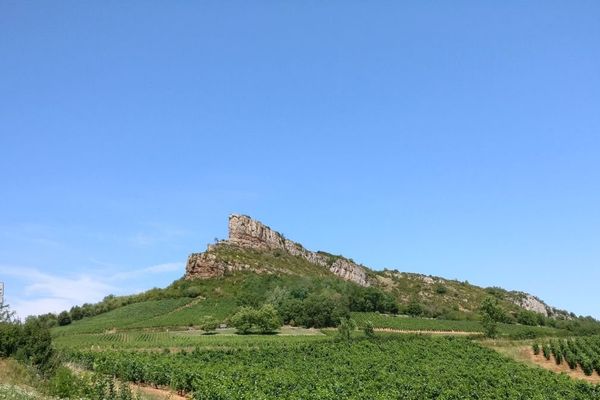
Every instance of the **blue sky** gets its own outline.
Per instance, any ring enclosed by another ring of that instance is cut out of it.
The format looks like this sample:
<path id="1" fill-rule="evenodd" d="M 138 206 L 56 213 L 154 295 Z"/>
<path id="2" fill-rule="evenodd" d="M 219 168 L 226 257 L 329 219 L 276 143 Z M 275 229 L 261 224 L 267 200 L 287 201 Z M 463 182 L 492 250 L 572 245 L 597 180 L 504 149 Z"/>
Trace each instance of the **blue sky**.
<path id="1" fill-rule="evenodd" d="M 0 279 L 6 283 L 6 300 L 22 315 L 58 310 L 87 301 L 97 301 L 109 293 L 126 294 L 167 284 L 182 275 L 186 256 L 225 234 L 228 213 L 248 213 L 310 248 L 342 253 L 376 269 L 387 267 L 531 292 L 555 306 L 600 318 L 600 66 L 600 3 L 592 1 L 315 2 L 140 2 L 42 2 L 2 1 L 0 7 Z"/>

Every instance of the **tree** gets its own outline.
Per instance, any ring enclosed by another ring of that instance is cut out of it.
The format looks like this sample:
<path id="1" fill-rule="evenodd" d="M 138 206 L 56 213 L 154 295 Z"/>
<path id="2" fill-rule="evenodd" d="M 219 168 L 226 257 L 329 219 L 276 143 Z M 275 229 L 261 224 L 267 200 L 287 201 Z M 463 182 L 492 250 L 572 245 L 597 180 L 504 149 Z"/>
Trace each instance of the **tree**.
<path id="1" fill-rule="evenodd" d="M 297 322 L 301 325 L 318 328 L 336 326 L 340 320 L 340 318 L 349 316 L 348 310 L 340 305 L 341 302 L 339 298 L 335 298 L 334 295 L 318 294 L 311 294 L 302 302 L 302 314 Z"/>
<path id="2" fill-rule="evenodd" d="M 214 333 L 218 326 L 218 323 L 214 318 L 210 317 L 206 317 L 201 321 L 200 328 L 206 333 Z"/>
<path id="3" fill-rule="evenodd" d="M 422 315 L 424 311 L 422 305 L 415 299 L 413 299 L 409 304 L 406 310 L 406 313 L 411 316 L 416 317 Z"/>
<path id="4" fill-rule="evenodd" d="M 264 304 L 260 309 L 256 311 L 255 316 L 255 320 L 254 322 L 258 329 L 262 333 L 271 333 L 275 331 L 280 328 L 282 324 L 279 316 L 275 308 L 272 304 Z"/>
<path id="5" fill-rule="evenodd" d="M 254 308 L 245 306 L 240 308 L 240 310 L 233 315 L 230 320 L 231 324 L 237 329 L 238 333 L 244 334 L 248 334 L 251 330 L 254 324 L 256 311 Z"/>
<path id="6" fill-rule="evenodd" d="M 338 328 L 338 336 L 341 340 L 349 342 L 351 341 L 351 336 L 356 327 L 356 322 L 350 318 L 346 317 L 341 319 Z"/>
<path id="7" fill-rule="evenodd" d="M 489 296 L 485 298 L 480 307 L 480 311 L 482 324 L 484 329 L 484 333 L 486 337 L 493 338 L 497 336 L 497 324 L 505 319 L 505 314 L 501 307 L 499 306 L 498 301 L 495 297 Z"/>
<path id="8" fill-rule="evenodd" d="M 58 316 L 58 323 L 60 326 L 64 326 L 70 324 L 72 321 L 69 312 L 65 311 L 62 311 Z"/>
<path id="9" fill-rule="evenodd" d="M 247 334 L 254 328 L 258 329 L 261 333 L 270 333 L 275 331 L 282 325 L 281 320 L 274 306 L 270 304 L 265 304 L 258 310 L 251 307 L 243 307 L 235 314 L 230 319 L 231 324 L 242 334 Z"/>
<path id="10" fill-rule="evenodd" d="M 75 306 L 71 308 L 69 313 L 73 321 L 81 320 L 83 317 L 84 316 L 82 308 L 79 306 Z"/>
<path id="11" fill-rule="evenodd" d="M 1 303 L 0 304 L 0 323 L 10 323 L 14 322 L 15 316 L 15 312 L 10 310 L 10 309 L 9 305 Z"/>

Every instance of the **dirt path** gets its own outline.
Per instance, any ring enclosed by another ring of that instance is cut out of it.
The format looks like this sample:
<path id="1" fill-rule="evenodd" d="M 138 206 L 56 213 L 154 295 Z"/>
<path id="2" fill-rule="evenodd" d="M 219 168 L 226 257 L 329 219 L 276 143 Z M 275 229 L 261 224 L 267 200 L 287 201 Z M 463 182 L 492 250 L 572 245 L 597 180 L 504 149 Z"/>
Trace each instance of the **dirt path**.
<path id="1" fill-rule="evenodd" d="M 153 387 L 153 386 L 128 382 L 129 386 L 134 393 L 140 393 L 145 400 L 188 400 L 189 398 L 178 394 L 170 389 Z M 74 363 L 66 363 L 65 366 L 78 375 L 82 376 L 91 373 L 90 371 L 85 369 Z"/>
<path id="2" fill-rule="evenodd" d="M 189 398 L 178 394 L 170 390 L 161 388 L 157 388 L 140 384 L 129 383 L 131 389 L 134 393 L 139 392 L 146 398 L 154 400 L 189 400 Z"/>
<path id="3" fill-rule="evenodd" d="M 387 328 L 375 328 L 374 331 L 379 332 L 399 333 L 404 334 L 422 334 L 445 335 L 456 335 L 461 336 L 480 335 L 483 333 L 481 332 L 453 331 L 445 331 L 423 330 L 407 330 Z"/>

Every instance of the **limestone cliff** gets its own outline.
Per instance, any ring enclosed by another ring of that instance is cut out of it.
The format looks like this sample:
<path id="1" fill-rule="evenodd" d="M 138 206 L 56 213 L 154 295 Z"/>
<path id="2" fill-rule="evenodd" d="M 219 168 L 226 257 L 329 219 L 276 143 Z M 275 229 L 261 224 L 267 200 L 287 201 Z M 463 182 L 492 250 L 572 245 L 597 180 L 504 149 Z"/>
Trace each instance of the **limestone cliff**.
<path id="1" fill-rule="evenodd" d="M 306 249 L 301 245 L 286 238 L 262 223 L 247 216 L 234 214 L 229 216 L 229 235 L 228 239 L 217 244 L 209 246 L 206 252 L 193 254 L 188 257 L 185 279 L 209 278 L 221 276 L 225 273 L 247 269 L 262 271 L 248 265 L 231 260 L 225 261 L 218 257 L 215 250 L 217 246 L 234 246 L 261 251 L 281 251 L 293 256 L 299 257 L 311 263 L 328 270 L 333 274 L 343 279 L 354 282 L 363 286 L 369 286 L 370 284 L 365 268 L 344 257 L 336 256 L 321 252 L 313 252 Z"/>

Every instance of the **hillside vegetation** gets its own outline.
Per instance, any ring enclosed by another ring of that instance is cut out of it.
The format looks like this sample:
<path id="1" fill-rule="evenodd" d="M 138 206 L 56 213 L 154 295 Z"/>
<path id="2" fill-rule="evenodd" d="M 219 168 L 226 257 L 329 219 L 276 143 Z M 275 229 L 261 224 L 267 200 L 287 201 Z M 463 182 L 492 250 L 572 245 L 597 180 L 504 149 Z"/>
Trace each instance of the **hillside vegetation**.
<path id="1" fill-rule="evenodd" d="M 454 321 L 451 330 L 480 331 L 478 308 L 485 297 L 494 296 L 503 310 L 502 322 L 506 325 L 520 324 L 535 327 L 549 327 L 545 330 L 529 329 L 529 335 L 544 334 L 554 329 L 589 333 L 600 332 L 600 326 L 591 319 L 565 317 L 562 313 L 553 319 L 515 305 L 514 298 L 518 294 L 497 288 L 481 288 L 465 282 L 391 271 L 370 272 L 370 280 L 379 283 L 366 288 L 340 279 L 321 267 L 281 251 L 260 251 L 228 245 L 219 245 L 213 251 L 221 261 L 251 266 L 248 270 L 230 272 L 220 277 L 192 280 L 180 279 L 163 289 L 153 289 L 137 295 L 119 297 L 109 296 L 99 304 L 76 307 L 67 312 L 67 323 L 58 318 L 59 326 L 52 331 L 54 335 L 82 333 L 99 333 L 112 330 L 155 329 L 198 327 L 207 317 L 226 324 L 237 309 L 243 306 L 258 307 L 265 303 L 274 304 L 283 323 L 308 327 L 335 326 L 341 317 L 348 316 L 350 312 L 364 312 L 377 313 L 370 317 L 377 326 L 402 329 L 420 329 L 443 325 L 426 322 L 416 324 L 401 319 L 381 318 L 382 314 L 396 314 L 440 320 Z M 51 317 L 42 316 L 48 323 L 53 324 Z"/>

